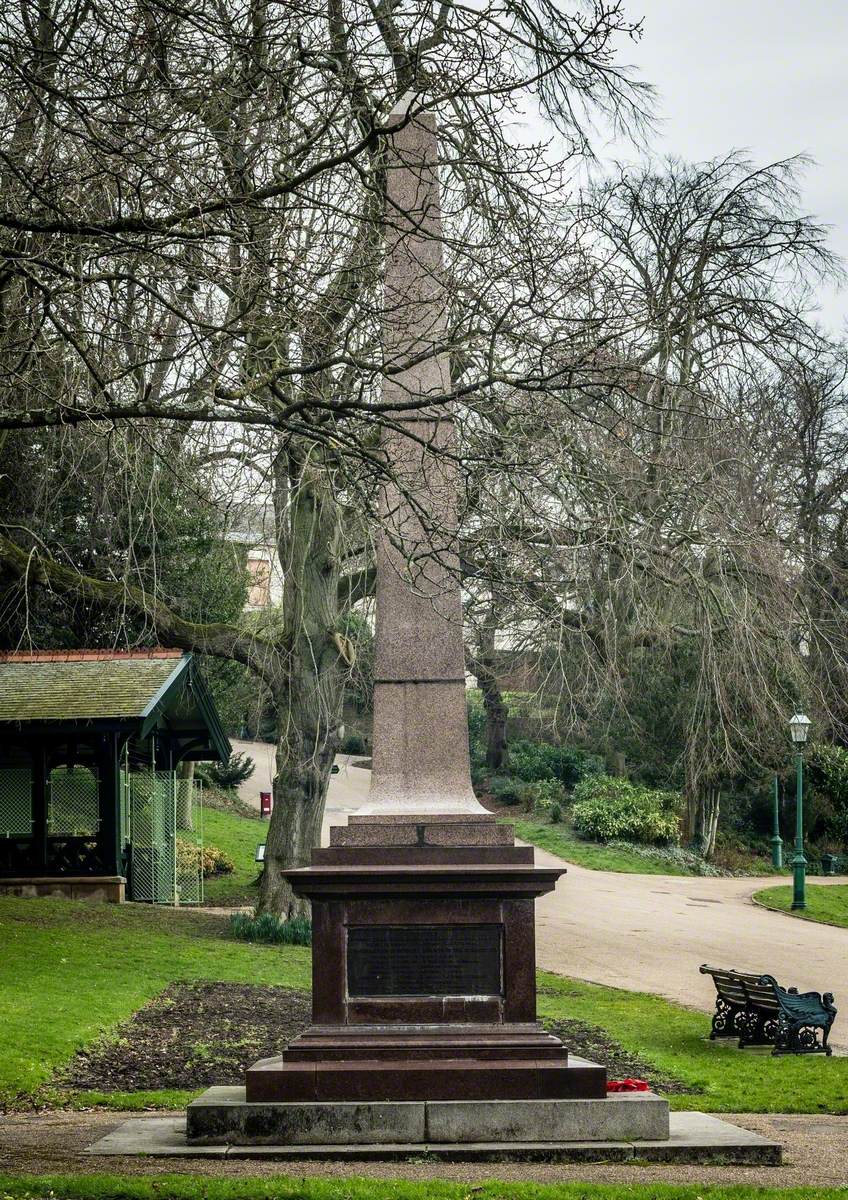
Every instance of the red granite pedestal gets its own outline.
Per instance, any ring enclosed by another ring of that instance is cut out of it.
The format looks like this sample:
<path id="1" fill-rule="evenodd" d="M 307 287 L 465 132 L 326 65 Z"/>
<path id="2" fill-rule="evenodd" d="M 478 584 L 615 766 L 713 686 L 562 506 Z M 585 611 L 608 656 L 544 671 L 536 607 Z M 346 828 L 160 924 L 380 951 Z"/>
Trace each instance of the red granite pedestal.
<path id="1" fill-rule="evenodd" d="M 515 847 L 511 825 L 500 825 L 488 813 L 477 816 L 360 816 L 331 831 L 331 846 L 313 851 L 313 866 L 287 873 L 295 891 L 311 900 L 313 927 L 313 1025 L 278 1056 L 258 1062 L 246 1074 L 247 1103 L 326 1101 L 433 1100 L 599 1099 L 606 1096 L 606 1069 L 579 1059 L 571 1063 L 565 1045 L 536 1021 L 534 899 L 552 890 L 563 869 L 534 867 L 532 847 Z"/>

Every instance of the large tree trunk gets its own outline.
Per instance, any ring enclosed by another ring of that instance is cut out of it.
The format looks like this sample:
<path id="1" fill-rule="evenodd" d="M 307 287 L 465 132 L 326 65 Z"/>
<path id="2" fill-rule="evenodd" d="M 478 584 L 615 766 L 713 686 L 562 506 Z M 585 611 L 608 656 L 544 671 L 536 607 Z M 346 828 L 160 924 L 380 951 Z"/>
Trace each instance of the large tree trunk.
<path id="1" fill-rule="evenodd" d="M 495 641 L 497 617 L 492 608 L 479 630 L 476 651 L 469 666 L 476 679 L 481 692 L 486 720 L 486 766 L 491 770 L 500 770 L 505 766 L 507 754 L 507 729 L 508 709 L 496 674 Z"/>
<path id="2" fill-rule="evenodd" d="M 477 680 L 481 690 L 486 720 L 486 767 L 494 771 L 501 770 L 505 766 L 507 754 L 507 730 L 508 708 L 495 675 L 493 671 L 483 668 L 477 671 Z"/>
<path id="3" fill-rule="evenodd" d="M 507 730 L 508 708 L 496 680 L 495 679 L 491 687 L 483 688 L 483 699 L 486 716 L 486 766 L 493 770 L 500 770 L 505 766 L 507 751 Z"/>
<path id="4" fill-rule="evenodd" d="M 721 790 L 717 784 L 702 783 L 693 787 L 687 794 L 687 826 L 689 843 L 692 849 L 706 859 L 710 858 L 714 854 L 721 797 Z"/>
<path id="5" fill-rule="evenodd" d="M 277 776 L 274 785 L 274 806 L 266 841 L 265 862 L 257 911 L 286 917 L 307 911 L 307 903 L 296 898 L 281 873 L 288 868 L 309 865 L 311 850 L 319 844 L 326 794 L 342 716 L 344 665 L 349 652 L 338 632 L 339 617 L 338 598 L 340 533 L 339 511 L 326 469 L 311 446 L 297 460 L 291 455 L 278 467 L 278 514 L 284 513 L 284 532 L 278 538 L 284 575 L 283 621 L 289 668 L 274 694 L 281 722 L 276 754 Z M 283 470 L 290 472 L 286 482 L 279 476 Z"/>

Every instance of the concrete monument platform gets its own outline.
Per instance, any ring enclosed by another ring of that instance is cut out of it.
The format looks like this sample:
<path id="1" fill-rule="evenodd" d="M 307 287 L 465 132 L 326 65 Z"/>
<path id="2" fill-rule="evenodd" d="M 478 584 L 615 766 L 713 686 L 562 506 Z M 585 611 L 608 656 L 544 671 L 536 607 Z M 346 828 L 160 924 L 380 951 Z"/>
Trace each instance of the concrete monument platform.
<path id="1" fill-rule="evenodd" d="M 220 1142 L 243 1145 L 277 1144 L 336 1144 L 347 1147 L 363 1144 L 486 1143 L 664 1140 L 669 1136 L 669 1103 L 652 1093 L 615 1094 L 598 1099 L 491 1099 L 354 1102 L 335 1101 L 311 1103 L 248 1103 L 244 1087 L 211 1087 L 187 1109 L 187 1140 L 193 1144 Z"/>
<path id="2" fill-rule="evenodd" d="M 170 1158 L 254 1159 L 286 1162 L 299 1160 L 398 1161 L 420 1158 L 423 1154 L 446 1162 L 549 1162 L 578 1163 L 631 1161 L 670 1163 L 780 1166 L 781 1146 L 751 1131 L 706 1114 L 694 1112 L 674 1112 L 669 1115 L 669 1137 L 657 1140 L 629 1138 L 606 1141 L 538 1141 L 539 1131 L 535 1131 L 534 1138 L 509 1144 L 465 1141 L 445 1143 L 432 1140 L 347 1146 L 339 1143 L 240 1145 L 222 1140 L 214 1144 L 190 1144 L 186 1137 L 186 1117 L 146 1117 L 129 1119 L 85 1149 L 86 1155 L 110 1157 L 139 1156 Z"/>

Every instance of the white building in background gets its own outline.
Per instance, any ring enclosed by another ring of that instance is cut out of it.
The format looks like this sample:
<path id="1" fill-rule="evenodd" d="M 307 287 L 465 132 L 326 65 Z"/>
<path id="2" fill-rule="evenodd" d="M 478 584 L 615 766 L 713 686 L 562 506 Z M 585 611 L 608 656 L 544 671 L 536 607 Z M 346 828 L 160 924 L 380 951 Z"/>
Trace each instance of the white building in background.
<path id="1" fill-rule="evenodd" d="M 245 611 L 260 611 L 278 606 L 282 602 L 283 590 L 283 572 L 277 552 L 274 525 L 274 513 L 272 505 L 249 501 L 237 506 L 228 539 L 244 549 L 245 563 L 250 579 Z"/>

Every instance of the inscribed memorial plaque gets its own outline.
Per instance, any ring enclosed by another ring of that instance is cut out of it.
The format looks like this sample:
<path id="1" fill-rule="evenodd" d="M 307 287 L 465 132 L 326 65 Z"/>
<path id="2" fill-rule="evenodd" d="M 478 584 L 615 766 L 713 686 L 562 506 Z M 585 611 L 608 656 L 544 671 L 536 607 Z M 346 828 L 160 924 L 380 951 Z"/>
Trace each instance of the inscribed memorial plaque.
<path id="1" fill-rule="evenodd" d="M 401 926 L 353 927 L 348 929 L 347 973 L 349 996 L 429 996 L 436 995 L 489 996 L 502 994 L 501 945 L 501 925 L 422 926 Z"/>

